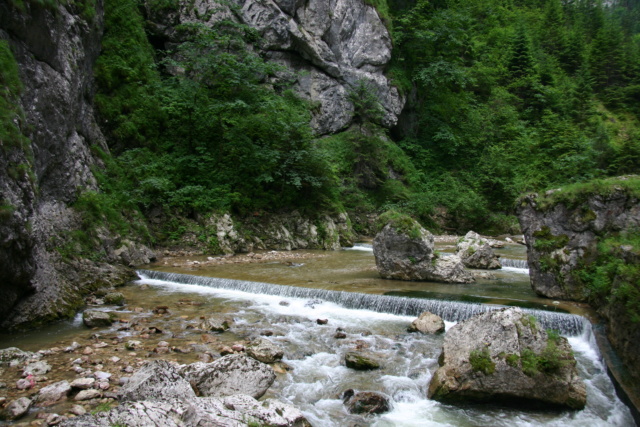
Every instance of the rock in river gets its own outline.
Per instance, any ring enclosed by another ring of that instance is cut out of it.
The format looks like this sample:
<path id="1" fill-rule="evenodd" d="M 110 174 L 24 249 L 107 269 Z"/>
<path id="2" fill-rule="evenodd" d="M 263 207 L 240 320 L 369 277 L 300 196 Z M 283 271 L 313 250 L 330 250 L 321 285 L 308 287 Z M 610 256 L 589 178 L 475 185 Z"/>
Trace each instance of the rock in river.
<path id="1" fill-rule="evenodd" d="M 497 269 L 501 268 L 501 263 L 498 256 L 494 252 L 488 240 L 483 238 L 478 234 L 470 230 L 457 244 L 456 251 L 457 255 L 461 258 L 464 265 L 469 268 L 486 269 Z"/>
<path id="2" fill-rule="evenodd" d="M 519 406 L 523 405 L 546 408 L 583 409 L 586 403 L 586 388 L 576 369 L 576 361 L 566 338 L 545 332 L 532 316 L 525 315 L 519 308 L 507 308 L 475 316 L 451 328 L 445 337 L 443 351 L 439 361 L 440 365 L 429 384 L 428 397 L 446 403 L 487 402 Z"/>
<path id="3" fill-rule="evenodd" d="M 419 332 L 427 334 L 437 334 L 441 333 L 445 331 L 445 325 L 443 319 L 439 316 L 430 312 L 423 312 L 419 317 L 412 322 L 408 329 L 409 332 Z"/>
<path id="4" fill-rule="evenodd" d="M 448 283 L 469 283 L 474 282 L 473 276 L 465 270 L 461 260 L 456 256 L 443 256 L 435 251 L 433 235 L 408 216 L 402 216 L 398 213 L 398 217 L 392 218 L 376 236 L 373 242 L 373 250 L 378 271 L 382 277 L 388 279 L 443 282 Z"/>

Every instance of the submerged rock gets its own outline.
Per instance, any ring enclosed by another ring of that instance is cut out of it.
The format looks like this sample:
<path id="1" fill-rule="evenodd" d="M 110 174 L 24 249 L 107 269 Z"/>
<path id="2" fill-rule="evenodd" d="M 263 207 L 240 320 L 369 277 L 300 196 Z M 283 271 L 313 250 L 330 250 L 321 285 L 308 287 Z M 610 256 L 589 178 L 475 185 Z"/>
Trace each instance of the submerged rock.
<path id="1" fill-rule="evenodd" d="M 109 313 L 104 311 L 96 310 L 85 310 L 83 314 L 83 322 L 86 326 L 91 328 L 96 327 L 110 326 L 113 322 L 113 316 Z"/>
<path id="2" fill-rule="evenodd" d="M 576 369 L 576 362 L 568 342 L 564 337 L 549 336 L 536 322 L 532 316 L 527 316 L 519 308 L 508 308 L 479 315 L 458 324 L 451 328 L 445 337 L 443 351 L 439 361 L 440 365 L 429 384 L 428 397 L 446 403 L 487 402 L 519 406 L 523 405 L 546 408 L 582 409 L 586 403 L 586 388 Z"/>
<path id="3" fill-rule="evenodd" d="M 470 283 L 474 282 L 473 276 L 465 270 L 460 258 L 456 256 L 443 256 L 435 251 L 433 234 L 421 227 L 415 220 L 403 215 L 400 219 L 392 219 L 376 236 L 373 242 L 373 250 L 378 271 L 383 278 L 402 280 L 431 281 L 450 283 Z"/>
<path id="4" fill-rule="evenodd" d="M 345 365 L 349 368 L 356 370 L 372 370 L 380 368 L 380 362 L 372 355 L 368 353 L 362 352 L 357 352 L 353 351 L 345 354 Z"/>
<path id="5" fill-rule="evenodd" d="M 282 359 L 284 355 L 284 351 L 281 347 L 265 338 L 257 338 L 246 349 L 247 355 L 263 363 L 273 363 Z"/>
<path id="6" fill-rule="evenodd" d="M 387 412 L 391 409 L 388 397 L 376 392 L 360 392 L 356 393 L 350 389 L 343 394 L 343 401 L 349 412 L 355 414 L 379 414 Z"/>
<path id="7" fill-rule="evenodd" d="M 119 292 L 113 292 L 106 295 L 105 295 L 103 300 L 105 304 L 122 306 L 125 305 L 126 300 L 123 294 Z"/>
<path id="8" fill-rule="evenodd" d="M 498 269 L 502 267 L 498 256 L 493 251 L 491 243 L 488 239 L 484 239 L 478 234 L 470 230 L 457 244 L 456 249 L 457 255 L 461 258 L 464 265 L 469 268 L 486 269 Z"/>
<path id="9" fill-rule="evenodd" d="M 199 392 L 203 396 L 221 397 L 237 394 L 246 394 L 257 399 L 261 397 L 273 383 L 276 377 L 275 373 L 269 365 L 265 364 L 243 354 L 231 354 L 223 357 L 211 363 L 198 362 L 182 367 L 180 372 Z"/>
<path id="10" fill-rule="evenodd" d="M 229 320 L 223 319 L 210 318 L 205 320 L 199 324 L 198 328 L 204 331 L 224 332 L 224 331 L 228 330 L 230 326 Z"/>
<path id="11" fill-rule="evenodd" d="M 441 333 L 445 331 L 445 325 L 443 319 L 439 316 L 435 314 L 428 312 L 423 312 L 419 317 L 412 322 L 408 329 L 409 332 L 421 332 L 427 334 L 437 334 Z"/>
<path id="12" fill-rule="evenodd" d="M 41 358 L 41 355 L 32 352 L 24 351 L 16 347 L 10 347 L 5 349 L 0 350 L 0 365 L 7 365 L 14 366 L 22 362 L 32 359 L 37 360 Z"/>

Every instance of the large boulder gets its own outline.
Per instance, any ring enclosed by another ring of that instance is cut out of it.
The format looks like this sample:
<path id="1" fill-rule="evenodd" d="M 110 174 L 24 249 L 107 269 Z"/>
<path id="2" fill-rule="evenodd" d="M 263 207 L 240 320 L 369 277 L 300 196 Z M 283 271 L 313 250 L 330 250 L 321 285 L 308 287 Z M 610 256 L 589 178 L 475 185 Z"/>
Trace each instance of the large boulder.
<path id="1" fill-rule="evenodd" d="M 486 269 L 497 269 L 501 268 L 501 264 L 499 258 L 494 252 L 489 240 L 483 238 L 478 234 L 470 230 L 457 244 L 456 249 L 456 253 L 461 259 L 464 265 L 469 268 Z"/>
<path id="2" fill-rule="evenodd" d="M 206 397 L 189 400 L 173 399 L 162 401 L 148 401 L 126 402 L 108 411 L 73 418 L 63 421 L 59 426 L 68 427 L 110 427 L 116 425 L 125 425 L 129 427 L 168 427 L 201 426 L 236 427 L 251 425 L 264 425 L 282 427 L 309 427 L 310 425 L 299 410 L 289 405 L 270 399 L 263 403 L 245 395 L 237 395 L 224 398 L 216 398 Z"/>
<path id="3" fill-rule="evenodd" d="M 465 270 L 460 258 L 456 256 L 444 256 L 435 251 L 433 235 L 408 216 L 397 214 L 393 216 L 387 216 L 387 223 L 375 237 L 373 243 L 373 250 L 378 271 L 382 277 L 388 279 L 443 282 L 448 283 L 469 283 L 474 282 L 473 276 Z"/>
<path id="4" fill-rule="evenodd" d="M 450 329 L 445 337 L 443 351 L 439 361 L 440 365 L 429 384 L 428 397 L 446 403 L 487 402 L 518 406 L 523 405 L 546 408 L 582 409 L 586 403 L 586 388 L 576 369 L 576 363 L 568 341 L 563 337 L 548 333 L 539 326 L 534 318 L 525 314 L 518 308 L 508 308 L 479 315 L 458 324 Z"/>
<path id="5" fill-rule="evenodd" d="M 194 399 L 196 396 L 190 384 L 185 378 L 181 376 L 177 366 L 164 360 L 155 360 L 146 364 L 134 374 L 122 388 L 120 392 L 121 400 L 127 401 L 150 400 L 166 400 L 174 398 L 181 399 Z"/>
<path id="6" fill-rule="evenodd" d="M 263 395 L 275 380 L 276 376 L 274 371 L 269 365 L 265 364 L 243 354 L 235 354 L 225 356 L 211 363 L 196 362 L 181 369 L 181 373 L 199 392 L 203 396 L 222 397 L 237 394 L 245 394 L 257 399 Z"/>

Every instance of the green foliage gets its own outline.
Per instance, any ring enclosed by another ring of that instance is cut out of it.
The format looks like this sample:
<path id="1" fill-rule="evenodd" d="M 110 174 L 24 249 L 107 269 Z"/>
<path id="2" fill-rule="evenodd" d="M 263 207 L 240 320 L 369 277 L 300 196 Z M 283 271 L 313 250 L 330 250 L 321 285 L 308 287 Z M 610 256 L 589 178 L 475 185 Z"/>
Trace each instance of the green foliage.
<path id="1" fill-rule="evenodd" d="M 232 21 L 222 20 L 209 27 L 197 24 L 182 25 L 177 28 L 183 41 L 174 51 L 156 55 L 146 38 L 143 21 L 134 0 L 114 0 L 106 10 L 106 34 L 96 74 L 99 90 L 96 98 L 104 126 L 118 155 L 106 173 L 112 191 L 127 195 L 134 205 L 144 210 L 162 206 L 190 215 L 214 211 L 234 211 L 242 215 L 259 210 L 275 210 L 295 208 L 315 212 L 319 209 L 339 211 L 336 186 L 324 155 L 313 142 L 308 104 L 286 88 L 287 82 L 268 84 L 280 67 L 261 58 L 256 52 L 261 42 L 255 29 Z M 170 8 L 175 4 L 155 3 L 151 7 Z"/>
<path id="2" fill-rule="evenodd" d="M 382 230 L 388 224 L 398 232 L 406 235 L 413 239 L 418 239 L 422 236 L 420 224 L 414 219 L 407 215 L 394 210 L 389 210 L 380 215 L 377 220 L 377 227 L 378 231 Z"/>
<path id="3" fill-rule="evenodd" d="M 613 196 L 614 194 L 621 193 L 628 196 L 640 199 L 640 176 L 624 176 L 605 179 L 593 180 L 588 182 L 572 184 L 550 191 L 538 196 L 536 200 L 538 208 L 542 210 L 548 209 L 558 204 L 562 204 L 571 209 L 584 205 L 588 199 L 596 195 L 605 198 Z M 584 215 L 588 215 L 587 211 Z"/>
<path id="4" fill-rule="evenodd" d="M 471 365 L 474 372 L 482 372 L 486 375 L 492 375 L 495 371 L 495 364 L 492 360 L 488 348 L 484 348 L 481 350 L 473 350 L 470 352 L 469 361 Z"/>
<path id="5" fill-rule="evenodd" d="M 544 226 L 539 230 L 534 232 L 532 237 L 535 237 L 535 241 L 533 245 L 535 249 L 542 252 L 549 253 L 555 250 L 560 249 L 566 246 L 569 241 L 568 236 L 564 234 L 557 236 L 553 235 L 553 234 L 548 226 Z"/>
<path id="6" fill-rule="evenodd" d="M 575 278 L 582 282 L 585 287 L 590 300 L 598 306 L 608 302 L 616 303 L 624 307 L 626 316 L 633 322 L 640 322 L 640 264 L 633 260 L 640 259 L 640 230 L 632 230 L 600 239 L 594 261 L 587 263 L 575 274 Z"/>
<path id="7" fill-rule="evenodd" d="M 507 364 L 512 367 L 517 368 L 520 360 L 520 356 L 517 354 L 507 354 L 505 358 Z"/>
<path id="8" fill-rule="evenodd" d="M 473 228 L 497 230 L 510 225 L 498 220 L 488 226 L 486 219 L 493 213 L 499 218 L 508 215 L 512 202 L 523 192 L 639 171 L 640 147 L 637 78 L 640 64 L 638 27 L 624 20 L 637 15 L 639 5 L 625 4 L 628 10 L 595 2 L 504 2 L 499 0 L 438 2 L 422 1 L 412 3 L 392 2 L 394 53 L 389 73 L 402 91 L 410 95 L 398 143 L 423 175 L 421 193 L 427 194 L 429 210 L 444 209 L 447 225 L 458 230 Z"/>
<path id="9" fill-rule="evenodd" d="M 560 344 L 563 339 L 556 331 L 548 331 L 548 339 L 545 347 L 540 354 L 536 354 L 533 350 L 527 348 L 521 351 L 520 358 L 523 372 L 529 376 L 534 376 L 540 373 L 547 375 L 553 375 L 558 373 L 562 368 L 568 364 L 571 355 L 568 349 L 564 351 L 560 349 Z"/>
<path id="10" fill-rule="evenodd" d="M 18 148 L 24 151 L 30 150 L 30 141 L 23 133 L 22 127 L 25 126 L 24 112 L 19 106 L 19 99 L 22 89 L 22 83 L 19 76 L 18 65 L 14 57 L 8 42 L 5 40 L 0 40 L 0 146 L 6 154 L 11 148 Z"/>

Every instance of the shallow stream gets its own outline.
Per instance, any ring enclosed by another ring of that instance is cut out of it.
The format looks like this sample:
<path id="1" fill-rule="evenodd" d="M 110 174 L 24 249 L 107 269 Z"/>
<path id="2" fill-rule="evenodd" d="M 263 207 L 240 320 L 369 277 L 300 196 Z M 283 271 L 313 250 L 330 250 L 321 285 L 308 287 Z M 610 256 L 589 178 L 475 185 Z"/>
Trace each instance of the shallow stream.
<path id="1" fill-rule="evenodd" d="M 194 351 L 173 353 L 168 357 L 185 364 L 198 360 L 197 355 L 218 345 L 250 340 L 264 333 L 285 349 L 284 363 L 291 369 L 281 371 L 267 395 L 292 404 L 301 409 L 314 426 L 605 426 L 629 426 L 634 424 L 629 411 L 617 397 L 597 349 L 589 323 L 578 317 L 562 313 L 590 314 L 580 305 L 557 304 L 535 296 L 529 286 L 523 248 L 513 246 L 501 251 L 504 257 L 521 262 L 495 273 L 497 280 L 484 280 L 472 285 L 451 285 L 383 280 L 378 277 L 369 244 L 350 250 L 335 252 L 312 252 L 313 257 L 295 263 L 287 262 L 193 266 L 194 271 L 162 264 L 146 266 L 151 272 L 140 271 L 142 279 L 121 288 L 128 301 L 128 307 L 121 311 L 121 317 L 140 320 L 163 331 L 149 340 L 149 351 L 156 341 L 166 340 L 176 347 L 189 348 Z M 443 307 L 447 329 L 456 324 L 453 320 L 467 317 L 474 311 L 493 307 L 473 302 L 517 305 L 549 311 L 533 311 L 539 319 L 557 323 L 573 347 L 581 374 L 587 384 L 588 402 L 583 411 L 550 412 L 487 406 L 454 407 L 426 399 L 426 390 L 436 367 L 444 337 L 407 333 L 406 328 L 415 317 L 412 311 L 430 303 L 428 298 L 437 298 L 438 307 Z M 19 338 L 0 336 L 0 347 L 16 346 L 29 350 L 37 350 L 61 341 L 91 335 L 77 320 Z M 379 416 L 349 415 L 339 397 L 347 389 L 381 392 L 390 398 L 393 411 Z M 360 372 L 344 367 L 344 354 L 357 348 L 377 354 L 384 362 L 381 370 Z M 215 343 L 202 342 L 200 332 L 193 328 L 203 316 L 229 318 L 232 322 L 231 330 L 214 336 Z M 136 332 L 114 327 L 100 334 L 121 339 L 135 336 Z M 150 310 L 157 305 L 169 306 L 170 316 L 153 315 Z M 170 274 L 175 273 L 231 279 L 227 280 L 193 278 Z M 335 339 L 338 327 L 346 334 L 346 339 Z M 319 325 L 316 319 L 328 319 L 328 324 Z M 140 313 L 132 311 L 137 305 L 144 310 Z M 145 357 L 159 357 L 150 351 Z M 443 253 L 451 248 L 441 245 Z"/>

